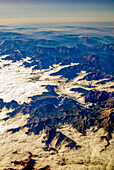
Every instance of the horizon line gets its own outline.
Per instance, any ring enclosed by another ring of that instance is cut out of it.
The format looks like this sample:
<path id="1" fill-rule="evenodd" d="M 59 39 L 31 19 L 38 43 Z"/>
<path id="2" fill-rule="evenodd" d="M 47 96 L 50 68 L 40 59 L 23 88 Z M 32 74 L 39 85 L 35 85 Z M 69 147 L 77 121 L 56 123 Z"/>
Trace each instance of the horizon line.
<path id="1" fill-rule="evenodd" d="M 18 23 L 22 24 L 20 23 L 24 24 L 23 23 L 27 24 L 28 23 L 51 23 L 66 22 L 70 22 L 68 23 L 75 22 L 114 22 L 114 18 L 112 17 L 106 17 L 108 18 L 104 17 L 39 17 L 37 18 L 0 18 L 0 25 L 13 24 L 20 24 Z"/>

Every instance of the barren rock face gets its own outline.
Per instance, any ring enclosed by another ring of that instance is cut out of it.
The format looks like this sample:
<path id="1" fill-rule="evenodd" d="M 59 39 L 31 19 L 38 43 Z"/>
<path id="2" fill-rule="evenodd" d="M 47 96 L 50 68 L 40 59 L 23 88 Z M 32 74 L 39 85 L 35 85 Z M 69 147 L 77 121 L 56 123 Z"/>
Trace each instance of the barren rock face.
<path id="1" fill-rule="evenodd" d="M 15 27 L 12 31 L 9 32 L 10 27 L 6 27 L 7 31 L 0 29 L 1 40 L 0 41 L 0 170 L 11 169 L 19 170 L 20 169 L 27 170 L 31 169 L 38 170 L 48 170 L 52 169 L 65 170 L 69 169 L 74 170 L 94 170 L 101 169 L 112 170 L 114 169 L 113 156 L 113 150 L 114 146 L 113 137 L 114 121 L 113 108 L 114 100 L 113 65 L 113 47 L 112 34 L 107 30 L 108 28 L 102 27 L 102 31 L 94 30 L 95 37 L 92 37 L 93 33 L 85 27 L 82 28 L 87 30 L 89 34 L 85 37 L 80 30 L 81 28 L 74 26 L 70 31 L 67 27 L 59 28 L 59 31 L 51 33 L 45 29 L 44 33 L 39 31 L 37 25 L 33 31 L 29 32 L 25 29 L 23 34 L 20 29 Z M 37 38 L 40 34 L 41 39 Z M 56 28 L 47 28 L 50 29 L 58 29 Z M 43 40 L 43 36 L 47 36 Z M 66 32 L 63 31 L 64 28 Z"/>

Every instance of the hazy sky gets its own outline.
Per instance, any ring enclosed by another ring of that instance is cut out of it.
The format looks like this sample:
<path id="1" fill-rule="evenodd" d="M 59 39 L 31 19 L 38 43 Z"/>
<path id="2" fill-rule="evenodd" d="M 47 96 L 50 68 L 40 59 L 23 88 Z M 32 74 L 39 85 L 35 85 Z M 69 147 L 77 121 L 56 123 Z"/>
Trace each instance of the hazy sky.
<path id="1" fill-rule="evenodd" d="M 0 24 L 7 22 L 21 22 L 35 21 L 48 22 L 69 21 L 113 21 L 114 19 L 114 0 L 0 0 Z"/>

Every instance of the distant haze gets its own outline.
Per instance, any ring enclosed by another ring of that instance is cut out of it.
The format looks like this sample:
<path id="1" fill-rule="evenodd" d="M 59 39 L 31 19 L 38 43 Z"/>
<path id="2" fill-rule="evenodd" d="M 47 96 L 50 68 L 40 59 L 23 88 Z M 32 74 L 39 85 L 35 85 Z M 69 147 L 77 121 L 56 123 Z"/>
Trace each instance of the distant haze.
<path id="1" fill-rule="evenodd" d="M 114 1 L 112 0 L 97 0 L 93 1 L 87 0 L 17 0 L 0 0 L 0 24 L 20 23 L 26 22 L 24 23 L 33 22 L 113 22 L 114 20 Z"/>

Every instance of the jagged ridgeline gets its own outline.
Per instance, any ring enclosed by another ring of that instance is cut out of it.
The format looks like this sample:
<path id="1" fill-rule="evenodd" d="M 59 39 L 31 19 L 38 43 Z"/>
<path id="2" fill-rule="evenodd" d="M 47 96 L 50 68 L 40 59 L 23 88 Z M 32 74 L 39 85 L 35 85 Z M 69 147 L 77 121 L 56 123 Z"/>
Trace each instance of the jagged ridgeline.
<path id="1" fill-rule="evenodd" d="M 113 139 L 114 117 L 113 113 L 114 103 L 114 56 L 113 58 L 114 52 L 113 36 L 112 34 L 113 28 L 105 27 L 84 27 L 74 26 L 50 28 L 43 30 L 39 26 L 29 27 L 2 27 L 0 29 L 0 125 L 1 129 L 0 134 L 0 146 L 1 150 L 0 157 L 0 169 L 47 169 L 93 169 L 94 166 L 97 169 L 106 169 L 110 170 L 114 168 L 113 159 Z"/>

